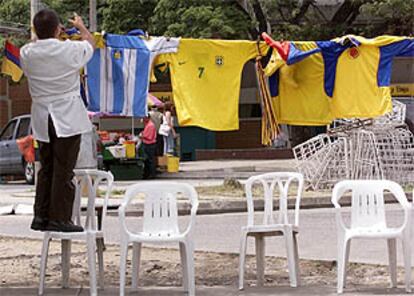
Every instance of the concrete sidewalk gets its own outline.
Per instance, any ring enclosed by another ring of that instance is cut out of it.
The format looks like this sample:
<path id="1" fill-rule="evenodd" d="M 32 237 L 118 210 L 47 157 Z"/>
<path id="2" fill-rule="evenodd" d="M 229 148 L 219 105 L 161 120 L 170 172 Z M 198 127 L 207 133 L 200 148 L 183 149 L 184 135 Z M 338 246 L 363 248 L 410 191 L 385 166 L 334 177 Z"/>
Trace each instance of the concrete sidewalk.
<path id="1" fill-rule="evenodd" d="M 245 296 L 263 296 L 278 295 L 282 296 L 295 295 L 337 295 L 335 287 L 325 286 L 310 286 L 294 288 L 280 286 L 259 288 L 255 287 L 248 288 L 244 291 L 240 291 L 235 287 L 218 287 L 196 287 L 196 296 L 230 296 L 234 295 Z M 393 289 L 386 288 L 384 284 L 383 288 L 362 286 L 346 288 L 343 295 L 406 295 L 405 290 L 401 288 Z M 127 290 L 126 295 L 175 296 L 181 296 L 186 295 L 181 287 L 144 287 L 134 291 Z M 85 288 L 72 288 L 68 289 L 54 288 L 47 289 L 44 295 L 49 296 L 80 295 L 84 296 L 89 295 L 89 290 L 86 286 Z M 0 288 L 0 295 L 15 296 L 37 295 L 37 288 Z M 108 296 L 119 295 L 119 287 L 107 287 L 103 290 L 98 290 L 99 295 Z"/>
<path id="2" fill-rule="evenodd" d="M 295 159 L 288 160 L 220 160 L 202 161 L 182 162 L 180 165 L 180 172 L 171 174 L 165 173 L 160 176 L 160 179 L 152 180 L 151 181 L 173 180 L 175 182 L 181 182 L 188 183 L 194 186 L 208 186 L 223 185 L 223 178 L 234 178 L 243 183 L 248 177 L 262 173 L 274 171 L 295 171 Z M 22 205 L 27 207 L 21 207 L 24 215 L 28 211 L 27 206 L 32 206 L 34 202 L 34 186 L 29 186 L 22 183 L 13 183 L 4 185 L 0 185 L 0 215 L 2 206 L 7 211 L 11 206 Z M 234 198 L 218 196 L 201 196 L 199 206 L 198 214 L 214 214 L 223 213 L 246 212 L 247 208 L 246 200 L 244 197 Z M 322 191 L 316 192 L 308 191 L 303 194 L 301 202 L 301 208 L 305 209 L 310 208 L 328 208 L 332 207 L 331 198 L 331 191 Z M 125 191 L 128 186 L 142 181 L 142 180 L 135 181 L 115 181 L 113 191 Z M 121 198 L 110 198 L 109 203 L 109 209 L 117 209 L 121 201 Z M 137 202 L 131 210 L 137 215 L 142 214 L 143 206 L 143 202 Z M 180 213 L 186 213 L 189 209 L 189 204 L 179 201 L 179 209 Z M 264 205 L 263 200 L 255 200 L 255 206 L 256 210 L 262 210 Z M 345 205 L 350 205 L 350 197 L 345 197 L 340 201 Z M 394 202 L 394 198 L 390 196 L 386 196 L 386 202 Z M 293 208 L 294 204 L 294 200 L 290 199 L 288 203 L 289 208 Z M 407 198 L 412 199 L 412 193 L 407 191 Z M 86 204 L 86 199 L 84 199 L 82 204 Z M 99 199 L 97 204 L 103 203 Z"/>

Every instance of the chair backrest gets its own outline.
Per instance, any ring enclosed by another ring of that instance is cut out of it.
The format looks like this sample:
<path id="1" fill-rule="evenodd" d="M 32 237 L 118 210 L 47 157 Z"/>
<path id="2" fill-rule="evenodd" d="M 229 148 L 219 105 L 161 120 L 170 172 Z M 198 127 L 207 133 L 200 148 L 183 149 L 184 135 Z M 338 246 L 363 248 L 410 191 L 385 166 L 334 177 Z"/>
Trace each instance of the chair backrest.
<path id="1" fill-rule="evenodd" d="M 263 186 L 259 186 L 263 190 L 264 206 L 264 215 L 262 225 L 281 224 L 292 224 L 298 226 L 299 224 L 299 213 L 300 201 L 303 189 L 304 180 L 302 174 L 293 172 L 278 172 L 274 173 L 268 173 L 250 177 L 247 181 L 245 187 L 248 210 L 248 225 L 251 226 L 255 225 L 254 216 L 253 185 L 258 184 Z M 292 182 L 297 184 L 297 186 L 294 215 L 294 219 L 293 223 L 289 223 L 288 214 L 288 201 L 289 189 L 291 189 Z M 278 218 L 274 219 L 273 202 L 275 192 L 279 192 L 279 205 Z"/>
<path id="2" fill-rule="evenodd" d="M 121 220 L 121 226 L 126 233 L 130 233 L 125 222 L 125 212 L 127 207 L 133 198 L 140 194 L 144 196 L 144 209 L 143 232 L 153 235 L 175 235 L 180 233 L 178 225 L 178 219 L 177 196 L 182 194 L 182 196 L 188 199 L 191 205 L 191 213 L 190 222 L 185 232 L 191 231 L 195 223 L 195 217 L 198 206 L 198 196 L 193 186 L 188 184 L 172 182 L 143 182 L 130 186 L 127 190 L 119 211 L 119 215 Z"/>
<path id="3" fill-rule="evenodd" d="M 112 190 L 113 180 L 113 175 L 109 172 L 94 170 L 75 170 L 75 175 L 74 180 L 76 191 L 72 215 L 72 220 L 74 224 L 83 226 L 85 231 L 92 231 L 103 230 L 104 222 L 106 215 L 108 200 Z M 81 199 L 84 192 L 87 192 L 87 196 L 86 217 L 84 225 L 82 225 L 81 216 L 82 204 Z M 104 185 L 105 193 L 102 205 L 96 205 L 96 199 L 99 194 L 99 186 Z M 98 229 L 96 212 L 98 207 L 102 207 L 102 229 Z"/>
<path id="4" fill-rule="evenodd" d="M 332 202 L 338 210 L 341 207 L 339 203 L 340 198 L 347 192 L 351 191 L 352 195 L 351 206 L 351 220 L 350 227 L 382 228 L 387 226 L 386 219 L 384 201 L 384 191 L 388 191 L 392 193 L 404 209 L 410 209 L 410 205 L 402 188 L 399 184 L 392 181 L 384 180 L 345 180 L 336 184 L 333 191 Z M 345 228 L 340 212 L 337 212 L 337 219 L 341 219 L 338 222 Z"/>

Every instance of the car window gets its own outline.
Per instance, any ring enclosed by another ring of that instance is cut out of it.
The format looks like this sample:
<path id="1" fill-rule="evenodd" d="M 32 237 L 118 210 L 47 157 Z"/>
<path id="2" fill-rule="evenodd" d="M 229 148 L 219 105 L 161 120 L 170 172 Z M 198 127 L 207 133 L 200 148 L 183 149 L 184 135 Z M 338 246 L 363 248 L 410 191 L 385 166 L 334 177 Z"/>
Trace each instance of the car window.
<path id="1" fill-rule="evenodd" d="M 13 139 L 13 135 L 17 121 L 15 120 L 13 120 L 4 128 L 0 136 L 0 140 L 2 141 L 9 140 Z"/>
<path id="2" fill-rule="evenodd" d="M 29 131 L 30 119 L 28 118 L 22 118 L 19 123 L 17 134 L 17 139 L 20 138 L 27 136 Z"/>

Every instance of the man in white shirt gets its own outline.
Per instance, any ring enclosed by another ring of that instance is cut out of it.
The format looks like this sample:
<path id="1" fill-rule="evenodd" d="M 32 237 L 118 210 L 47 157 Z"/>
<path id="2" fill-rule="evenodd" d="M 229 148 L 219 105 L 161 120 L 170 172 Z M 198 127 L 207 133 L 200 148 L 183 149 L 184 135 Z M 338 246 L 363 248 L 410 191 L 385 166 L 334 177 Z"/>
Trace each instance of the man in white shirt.
<path id="1" fill-rule="evenodd" d="M 32 230 L 74 232 L 83 231 L 82 227 L 74 225 L 71 220 L 75 190 L 72 180 L 74 175 L 73 170 L 75 166 L 80 147 L 81 134 L 90 131 L 92 127 L 80 95 L 80 82 L 79 71 L 89 61 L 93 54 L 95 44 L 92 36 L 83 23 L 82 19 L 77 14 L 71 22 L 81 33 L 82 41 L 62 41 L 58 40 L 61 30 L 59 18 L 54 10 L 45 9 L 38 12 L 33 19 L 33 24 L 38 40 L 24 46 L 21 50 L 21 62 L 23 70 L 28 79 L 30 92 L 32 99 L 31 120 L 34 137 L 39 143 L 40 161 L 42 167 L 38 174 L 38 178 L 34 208 L 34 218 L 31 225 Z"/>

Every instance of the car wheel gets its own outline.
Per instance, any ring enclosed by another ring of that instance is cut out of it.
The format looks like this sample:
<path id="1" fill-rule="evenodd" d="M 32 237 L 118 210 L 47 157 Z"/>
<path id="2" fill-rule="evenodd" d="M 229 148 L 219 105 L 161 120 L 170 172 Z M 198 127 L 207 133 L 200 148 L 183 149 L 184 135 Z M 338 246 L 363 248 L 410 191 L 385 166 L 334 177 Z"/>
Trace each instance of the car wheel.
<path id="1" fill-rule="evenodd" d="M 24 173 L 26 181 L 28 184 L 33 185 L 35 180 L 35 167 L 34 162 L 29 162 L 31 163 L 25 162 L 24 163 Z"/>

